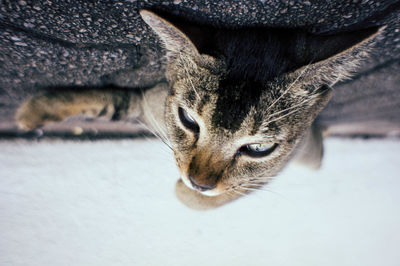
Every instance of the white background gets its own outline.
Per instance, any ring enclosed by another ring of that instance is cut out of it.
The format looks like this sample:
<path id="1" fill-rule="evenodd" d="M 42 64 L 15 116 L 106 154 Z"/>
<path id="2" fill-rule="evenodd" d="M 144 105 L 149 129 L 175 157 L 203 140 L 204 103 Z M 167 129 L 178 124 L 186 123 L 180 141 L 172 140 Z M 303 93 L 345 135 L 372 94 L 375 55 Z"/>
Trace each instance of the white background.
<path id="1" fill-rule="evenodd" d="M 311 266 L 315 265 L 390 266 L 400 265 L 399 243 L 400 239 L 400 142 L 393 140 L 349 140 L 327 139 L 325 157 L 322 169 L 314 172 L 295 165 L 290 166 L 262 191 L 257 192 L 221 208 L 210 211 L 196 211 L 189 209 L 177 200 L 173 191 L 178 175 L 172 156 L 162 144 L 156 141 L 133 140 L 84 142 L 60 141 L 0 141 L 0 265 L 86 265 L 234 265 Z"/>

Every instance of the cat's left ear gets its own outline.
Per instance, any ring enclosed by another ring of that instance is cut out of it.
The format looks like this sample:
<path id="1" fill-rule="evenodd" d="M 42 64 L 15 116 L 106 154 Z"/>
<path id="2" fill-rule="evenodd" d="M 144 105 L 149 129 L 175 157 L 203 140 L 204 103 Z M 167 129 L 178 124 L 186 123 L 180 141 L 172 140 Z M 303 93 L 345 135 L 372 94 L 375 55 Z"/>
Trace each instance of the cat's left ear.
<path id="1" fill-rule="evenodd" d="M 291 78 L 309 87 L 319 88 L 323 85 L 333 86 L 335 83 L 351 77 L 362 61 L 368 57 L 370 51 L 374 46 L 378 35 L 381 35 L 385 27 L 376 27 L 353 32 L 349 32 L 333 35 L 320 36 L 314 35 L 309 35 L 300 42 L 297 43 L 300 48 L 297 52 L 297 59 L 303 61 L 302 67 L 290 74 Z"/>
<path id="2" fill-rule="evenodd" d="M 152 29 L 158 36 L 160 38 L 166 49 L 167 55 L 166 55 L 169 60 L 177 58 L 179 55 L 183 55 L 193 57 L 197 57 L 199 54 L 197 49 L 191 40 L 180 30 L 172 24 L 154 13 L 150 11 L 145 10 L 141 10 L 140 14 L 142 18 Z"/>

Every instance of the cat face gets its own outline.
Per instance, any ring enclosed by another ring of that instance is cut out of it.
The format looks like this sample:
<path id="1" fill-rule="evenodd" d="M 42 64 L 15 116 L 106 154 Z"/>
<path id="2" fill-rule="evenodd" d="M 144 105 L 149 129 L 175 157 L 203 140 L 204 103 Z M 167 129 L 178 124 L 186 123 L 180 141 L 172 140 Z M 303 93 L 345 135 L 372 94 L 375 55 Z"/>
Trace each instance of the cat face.
<path id="1" fill-rule="evenodd" d="M 146 23 L 156 32 L 165 45 L 168 63 L 166 75 L 170 88 L 166 103 L 165 121 L 169 139 L 171 143 L 182 180 L 188 187 L 196 190 L 205 195 L 215 196 L 232 191 L 247 191 L 264 184 L 281 170 L 292 156 L 293 152 L 317 115 L 327 103 L 331 96 L 330 86 L 346 77 L 365 54 L 365 46 L 371 43 L 369 39 L 343 53 L 339 53 L 333 57 L 316 63 L 307 65 L 264 82 L 257 82 L 236 77 L 228 77 L 228 71 L 224 60 L 201 54 L 187 36 L 167 21 L 148 11 L 142 11 L 141 14 Z"/>
<path id="2" fill-rule="evenodd" d="M 181 66 L 191 70 L 178 76 L 171 82 L 171 90 L 166 103 L 166 124 L 176 160 L 183 181 L 188 187 L 198 190 L 207 195 L 217 195 L 228 191 L 247 190 L 266 183 L 269 177 L 276 175 L 283 167 L 290 158 L 294 149 L 312 122 L 315 116 L 322 108 L 330 97 L 330 89 L 310 90 L 300 87 L 297 80 L 292 80 L 287 76 L 265 84 L 257 84 L 246 81 L 237 81 L 229 82 L 224 79 L 224 73 L 213 69 L 198 65 Z"/>

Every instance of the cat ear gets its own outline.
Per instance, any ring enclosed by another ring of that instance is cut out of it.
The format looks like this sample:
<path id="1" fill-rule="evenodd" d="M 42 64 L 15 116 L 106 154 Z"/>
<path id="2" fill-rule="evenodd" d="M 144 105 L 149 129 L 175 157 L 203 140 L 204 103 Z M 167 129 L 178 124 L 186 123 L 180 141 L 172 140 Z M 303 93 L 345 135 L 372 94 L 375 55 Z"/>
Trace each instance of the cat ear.
<path id="1" fill-rule="evenodd" d="M 159 37 L 162 41 L 167 51 L 167 55 L 166 55 L 168 59 L 175 58 L 182 54 L 195 56 L 199 55 L 198 51 L 193 43 L 185 34 L 172 24 L 166 20 L 162 18 L 150 11 L 145 10 L 141 10 L 140 14 L 142 18 L 152 29 Z"/>
<path id="2" fill-rule="evenodd" d="M 291 78 L 298 81 L 301 84 L 318 88 L 324 84 L 331 86 L 338 82 L 350 77 L 364 59 L 368 57 L 369 52 L 373 47 L 377 38 L 375 38 L 383 32 L 384 27 L 380 28 L 376 27 L 354 32 L 348 32 L 335 35 L 323 36 L 310 35 L 304 38 L 300 43 L 296 52 L 296 60 L 302 63 L 303 66 L 290 74 Z"/>

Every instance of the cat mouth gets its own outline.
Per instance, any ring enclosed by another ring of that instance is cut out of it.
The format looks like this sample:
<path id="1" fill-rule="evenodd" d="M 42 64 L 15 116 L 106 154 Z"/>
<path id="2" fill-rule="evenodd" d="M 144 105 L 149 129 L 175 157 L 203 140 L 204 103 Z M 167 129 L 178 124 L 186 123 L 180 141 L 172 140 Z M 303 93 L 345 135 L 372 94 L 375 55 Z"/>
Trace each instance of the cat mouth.
<path id="1" fill-rule="evenodd" d="M 189 178 L 184 175 L 181 175 L 181 179 L 185 185 L 189 188 L 202 194 L 202 195 L 209 196 L 217 196 L 223 194 L 224 192 L 218 185 L 218 183 L 212 186 L 200 186 L 198 185 Z"/>
<path id="2" fill-rule="evenodd" d="M 214 189 L 216 187 L 216 183 L 215 185 L 202 185 L 202 186 L 197 184 L 191 179 L 189 177 L 192 187 L 200 192 L 203 192 Z"/>

